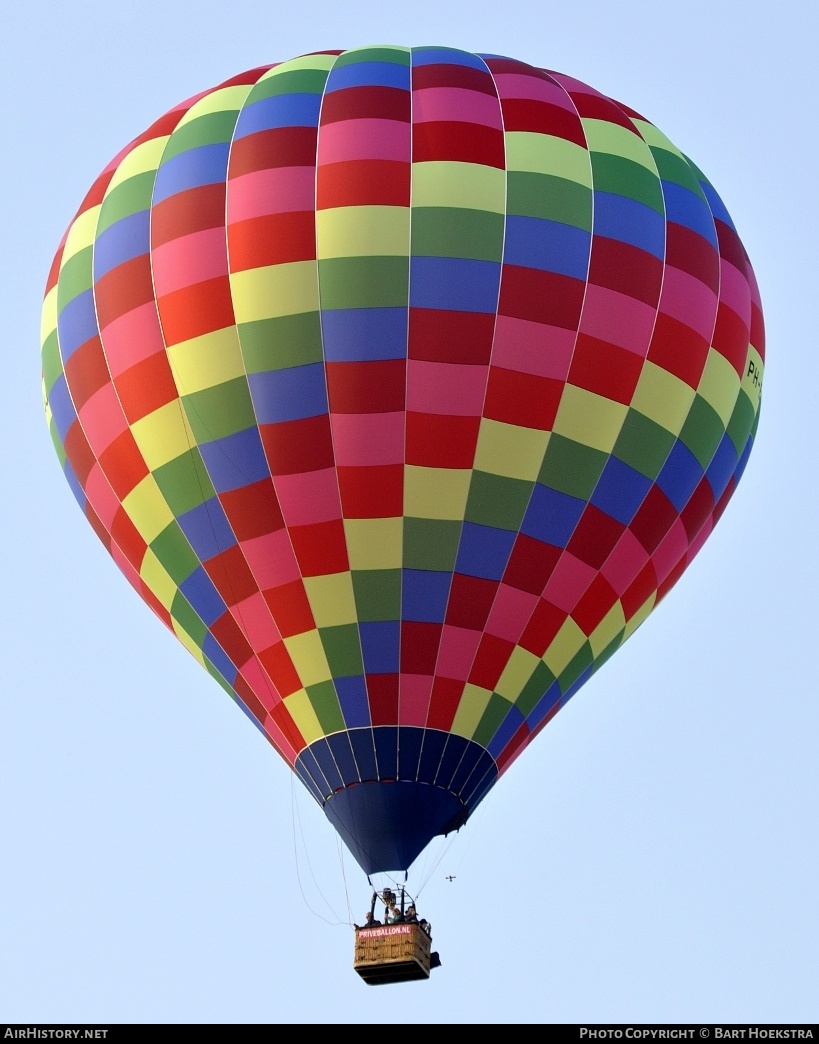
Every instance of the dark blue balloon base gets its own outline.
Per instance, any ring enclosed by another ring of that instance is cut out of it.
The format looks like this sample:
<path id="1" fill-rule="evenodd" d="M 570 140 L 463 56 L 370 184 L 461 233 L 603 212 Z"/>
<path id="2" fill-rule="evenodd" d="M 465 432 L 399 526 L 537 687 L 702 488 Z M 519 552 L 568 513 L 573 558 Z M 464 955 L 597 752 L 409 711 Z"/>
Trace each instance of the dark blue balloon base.
<path id="1" fill-rule="evenodd" d="M 429 784 L 396 781 L 353 785 L 333 795 L 323 807 L 326 815 L 366 873 L 406 870 L 434 836 L 458 829 L 466 820 L 468 814 L 464 806 L 449 792 Z"/>
<path id="2" fill-rule="evenodd" d="M 498 771 L 493 758 L 478 744 L 455 735 L 429 729 L 387 726 L 352 730 L 317 741 L 300 753 L 294 769 L 324 808 L 325 813 L 365 873 L 405 871 L 433 838 L 460 828 L 497 779 Z"/>

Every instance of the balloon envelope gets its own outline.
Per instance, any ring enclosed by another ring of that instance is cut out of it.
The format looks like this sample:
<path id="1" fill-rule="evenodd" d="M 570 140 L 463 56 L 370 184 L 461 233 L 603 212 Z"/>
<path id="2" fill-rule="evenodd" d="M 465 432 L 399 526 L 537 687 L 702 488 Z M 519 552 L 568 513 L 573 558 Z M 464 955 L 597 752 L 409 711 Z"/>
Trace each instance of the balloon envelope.
<path id="1" fill-rule="evenodd" d="M 48 420 L 65 475 L 88 520 L 136 591 L 247 713 L 317 799 L 365 871 L 406 869 L 433 836 L 461 826 L 502 772 L 599 666 L 626 640 L 679 578 L 713 528 L 745 467 L 757 424 L 764 349 L 758 294 L 749 261 L 720 198 L 699 170 L 644 117 L 573 79 L 508 59 L 439 48 L 378 47 L 311 55 L 245 73 L 174 108 L 122 151 L 93 184 L 55 257 L 43 310 L 43 371 Z"/>

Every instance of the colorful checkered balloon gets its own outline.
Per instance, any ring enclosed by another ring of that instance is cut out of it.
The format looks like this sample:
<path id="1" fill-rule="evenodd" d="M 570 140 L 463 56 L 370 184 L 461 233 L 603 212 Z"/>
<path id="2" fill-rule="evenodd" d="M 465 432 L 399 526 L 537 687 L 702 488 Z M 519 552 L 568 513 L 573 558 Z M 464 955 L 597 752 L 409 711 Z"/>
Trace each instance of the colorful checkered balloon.
<path id="1" fill-rule="evenodd" d="M 55 257 L 43 310 L 43 376 L 48 419 L 63 471 L 89 522 L 139 595 L 240 705 L 315 796 L 366 872 L 406 869 L 432 837 L 460 827 L 504 770 L 598 667 L 630 636 L 682 574 L 714 527 L 744 469 L 756 431 L 764 357 L 762 318 L 754 275 L 729 215 L 702 173 L 644 117 L 569 77 L 504 58 L 440 48 L 375 47 L 313 54 L 247 72 L 174 108 L 119 154 L 92 186 Z"/>

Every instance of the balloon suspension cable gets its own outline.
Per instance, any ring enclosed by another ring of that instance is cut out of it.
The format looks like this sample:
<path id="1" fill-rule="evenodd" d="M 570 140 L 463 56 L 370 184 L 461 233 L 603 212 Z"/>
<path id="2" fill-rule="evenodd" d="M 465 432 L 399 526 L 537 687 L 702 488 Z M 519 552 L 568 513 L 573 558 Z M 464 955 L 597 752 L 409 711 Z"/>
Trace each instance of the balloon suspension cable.
<path id="1" fill-rule="evenodd" d="M 446 838 L 438 855 L 435 859 L 422 879 L 418 889 L 418 897 L 423 891 L 444 858 L 448 853 L 454 842 L 457 835 L 457 832 Z"/>
<path id="2" fill-rule="evenodd" d="M 348 917 L 348 922 L 351 927 L 354 923 L 354 919 L 350 900 L 349 889 L 346 877 L 346 871 L 344 861 L 344 848 L 340 837 L 336 834 L 336 843 L 341 872 Z"/>
<path id="3" fill-rule="evenodd" d="M 348 924 L 339 917 L 323 893 L 316 879 L 310 860 L 295 797 L 295 788 L 294 783 L 295 777 L 291 776 L 291 824 L 292 828 L 294 861 L 299 888 L 305 905 L 312 914 L 326 923 L 333 926 L 344 925 Z M 302 883 L 296 834 L 296 822 L 297 818 L 304 854 L 315 890 L 336 920 L 330 920 L 312 907 L 309 902 Z"/>
<path id="4" fill-rule="evenodd" d="M 474 824 L 468 835 L 466 843 L 462 851 L 459 859 L 455 867 L 455 873 L 450 876 L 456 877 L 466 857 L 479 830 L 486 812 L 486 806 L 482 805 L 478 809 L 476 815 L 469 819 Z"/>
<path id="5" fill-rule="evenodd" d="M 455 873 L 448 875 L 447 880 L 454 880 L 464 861 L 478 832 L 478 828 L 484 817 L 486 809 L 482 804 L 475 815 L 471 816 L 469 822 L 473 825 L 469 832 L 467 840 L 459 859 L 454 869 Z M 455 832 L 445 839 L 440 852 L 433 862 L 430 868 L 421 875 L 421 883 L 418 890 L 419 897 L 444 858 L 449 852 L 454 843 L 459 831 Z"/>

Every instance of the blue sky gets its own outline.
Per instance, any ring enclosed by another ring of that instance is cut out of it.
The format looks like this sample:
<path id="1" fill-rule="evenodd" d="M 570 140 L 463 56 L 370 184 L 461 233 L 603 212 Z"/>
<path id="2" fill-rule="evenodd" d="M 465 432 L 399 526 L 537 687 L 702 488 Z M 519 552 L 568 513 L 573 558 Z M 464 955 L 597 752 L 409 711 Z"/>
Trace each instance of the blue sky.
<path id="1" fill-rule="evenodd" d="M 2 61 L 6 148 L 2 177 L 7 206 L 3 295 L 8 359 L 2 415 L 3 623 L 4 678 L 0 740 L 0 1018 L 18 1022 L 360 1022 L 390 1022 L 815 1021 L 819 1012 L 819 902 L 816 884 L 819 709 L 813 655 L 817 643 L 816 344 L 816 14 L 809 6 L 698 0 L 675 6 L 625 0 L 620 5 L 419 1 L 402 9 L 363 0 L 300 3 L 67 0 L 58 6 L 35 0 L 6 14 Z M 243 716 L 136 598 L 81 516 L 57 465 L 42 415 L 39 380 L 39 309 L 47 272 L 61 235 L 95 175 L 121 147 L 173 104 L 244 69 L 314 50 L 382 42 L 447 45 L 511 56 L 573 75 L 644 113 L 706 172 L 727 204 L 757 271 L 768 329 L 768 364 L 758 441 L 738 492 L 701 555 L 657 612 L 522 755 L 455 840 L 435 842 L 410 877 L 444 963 L 428 982 L 374 992 L 353 974 L 350 920 L 362 918 L 369 885 L 306 792 Z"/>

